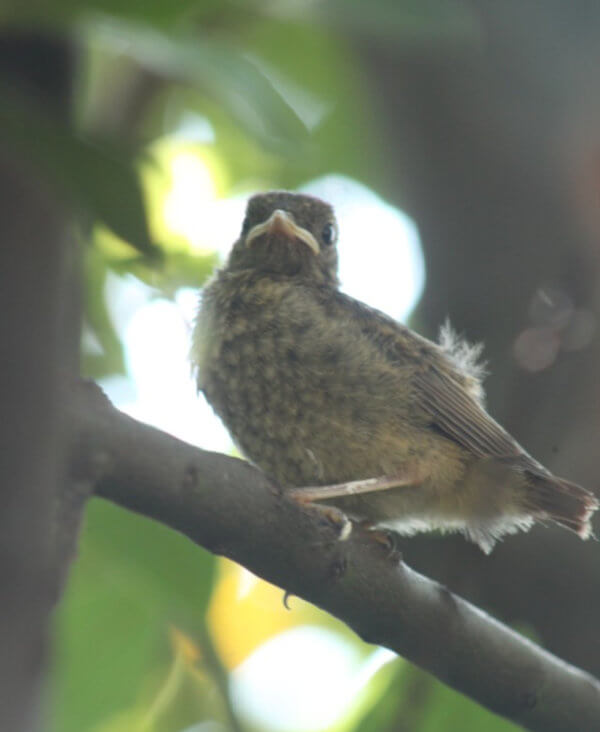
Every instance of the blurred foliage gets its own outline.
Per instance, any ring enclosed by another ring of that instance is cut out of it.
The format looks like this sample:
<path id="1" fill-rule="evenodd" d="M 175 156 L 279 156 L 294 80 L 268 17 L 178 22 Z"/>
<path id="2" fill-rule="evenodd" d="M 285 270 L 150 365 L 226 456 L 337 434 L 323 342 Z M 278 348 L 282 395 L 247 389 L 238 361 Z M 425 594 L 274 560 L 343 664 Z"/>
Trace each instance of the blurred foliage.
<path id="1" fill-rule="evenodd" d="M 208 616 L 208 622 L 217 650 L 227 668 L 234 669 L 267 639 L 300 623 L 316 622 L 318 614 L 313 606 L 296 598 L 292 600 L 294 612 L 287 611 L 284 607 L 282 590 L 268 583 L 259 580 L 246 570 L 223 559 L 219 581 L 214 591 Z M 240 618 L 253 618 L 252 623 L 247 624 L 239 622 Z"/>
<path id="2" fill-rule="evenodd" d="M 171 298 L 183 286 L 200 287 L 217 263 L 209 241 L 195 242 L 168 226 L 163 212 L 172 184 L 169 167 L 178 152 L 197 156 L 210 173 L 213 189 L 203 192 L 205 206 L 217 198 L 268 187 L 293 187 L 325 173 L 348 174 L 375 188 L 381 186 L 386 152 L 380 148 L 377 110 L 349 39 L 360 34 L 387 43 L 441 42 L 470 43 L 477 40 L 477 28 L 463 6 L 450 0 L 281 2 L 227 0 L 60 0 L 5 0 L 0 9 L 0 22 L 12 29 L 48 29 L 78 40 L 79 76 L 70 124 L 53 117 L 42 104 L 0 77 L 0 134 L 11 141 L 38 174 L 45 176 L 80 215 L 76 227 L 84 249 L 85 305 L 82 367 L 85 374 L 98 378 L 126 373 L 123 349 L 107 299 L 107 284 L 112 276 L 132 275 L 151 287 L 156 296 Z M 228 562 L 218 560 L 168 529 L 96 500 L 88 512 L 79 555 L 57 615 L 49 729 L 61 732 L 177 731 L 206 720 L 218 720 L 228 729 L 250 728 L 236 717 L 229 691 L 229 673 L 266 640 L 286 629 L 306 623 L 325 625 L 350 643 L 360 644 L 345 626 L 294 597 L 291 612 L 284 608 L 282 592 Z M 334 729 L 422 732 L 513 729 L 507 724 L 400 661 L 386 664 L 370 680 Z M 185 132 L 188 120 L 205 120 L 212 139 L 198 140 Z M 366 659 L 371 649 L 359 644 Z"/>
<path id="3" fill-rule="evenodd" d="M 85 534 L 81 543 L 80 556 L 71 574 L 69 585 L 56 623 L 53 728 L 65 732 L 97 729 L 120 730 L 124 710 L 130 725 L 132 717 L 140 717 L 140 728 L 179 729 L 215 707 L 213 682 L 198 663 L 209 654 L 202 648 L 203 634 L 197 630 L 202 624 L 212 592 L 215 559 L 182 537 L 158 524 L 127 513 L 107 503 L 94 501 L 87 513 Z M 168 726 L 153 727 L 151 722 L 141 724 L 149 715 L 174 672 L 177 688 L 170 693 L 177 696 L 177 704 L 162 710 L 165 719 L 173 717 Z M 186 685 L 193 687 L 194 693 L 184 693 Z"/>
<path id="4" fill-rule="evenodd" d="M 84 208 L 91 217 L 102 221 L 114 231 L 129 241 L 143 253 L 156 253 L 150 242 L 140 185 L 127 151 L 118 150 L 114 144 L 105 143 L 101 148 L 75 134 L 47 112 L 43 105 L 14 91 L 8 84 L 3 84 L 0 75 L 0 91 L 3 101 L 0 111 L 0 130 L 17 148 L 46 174 L 76 206 Z"/>

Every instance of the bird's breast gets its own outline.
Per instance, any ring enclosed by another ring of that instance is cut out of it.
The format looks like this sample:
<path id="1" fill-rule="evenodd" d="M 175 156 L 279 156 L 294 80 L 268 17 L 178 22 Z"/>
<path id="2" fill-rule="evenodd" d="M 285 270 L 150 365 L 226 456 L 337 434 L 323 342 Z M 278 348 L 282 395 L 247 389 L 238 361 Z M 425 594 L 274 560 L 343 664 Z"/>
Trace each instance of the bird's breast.
<path id="1" fill-rule="evenodd" d="M 248 293 L 241 291 L 219 300 L 210 298 L 204 302 L 195 330 L 194 358 L 198 371 L 198 386 L 226 425 L 236 442 L 245 454 L 267 472 L 286 482 L 300 483 L 309 476 L 313 479 L 323 471 L 314 447 L 314 416 L 322 408 L 323 390 L 309 385 L 310 379 L 294 341 L 294 327 L 283 320 L 275 302 L 268 303 L 268 292 Z"/>
<path id="2" fill-rule="evenodd" d="M 416 434 L 407 413 L 411 404 L 404 372 L 390 364 L 368 338 L 329 308 L 322 306 L 314 292 L 293 283 L 260 281 L 249 286 L 228 287 L 220 283 L 207 292 L 193 339 L 199 387 L 229 430 L 242 452 L 271 476 L 287 486 L 331 483 L 394 472 L 395 467 L 414 454 Z"/>

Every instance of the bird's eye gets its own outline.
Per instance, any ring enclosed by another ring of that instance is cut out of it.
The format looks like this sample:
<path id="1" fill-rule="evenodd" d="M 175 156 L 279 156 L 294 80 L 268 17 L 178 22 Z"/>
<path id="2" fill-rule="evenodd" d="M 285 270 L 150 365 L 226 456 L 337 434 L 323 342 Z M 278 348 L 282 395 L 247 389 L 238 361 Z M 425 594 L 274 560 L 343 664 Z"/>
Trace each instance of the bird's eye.
<path id="1" fill-rule="evenodd" d="M 322 232 L 321 237 L 324 244 L 329 246 L 335 241 L 336 232 L 334 224 L 330 222 L 325 225 Z"/>

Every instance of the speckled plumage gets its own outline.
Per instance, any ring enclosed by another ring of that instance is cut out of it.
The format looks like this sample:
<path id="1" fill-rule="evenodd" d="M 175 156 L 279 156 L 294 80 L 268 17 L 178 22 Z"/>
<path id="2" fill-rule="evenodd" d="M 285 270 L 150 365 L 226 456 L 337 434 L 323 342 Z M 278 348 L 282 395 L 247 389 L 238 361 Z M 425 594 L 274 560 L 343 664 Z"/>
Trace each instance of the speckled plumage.
<path id="1" fill-rule="evenodd" d="M 324 485 L 397 473 L 409 464 L 417 467 L 420 478 L 417 485 L 327 500 L 355 518 L 364 519 L 407 533 L 428 529 L 461 530 L 488 552 L 500 535 L 529 527 L 535 519 L 551 518 L 587 537 L 590 516 L 598 505 L 587 491 L 554 477 L 524 451 L 483 409 L 478 351 L 455 339 L 447 328 L 440 345 L 428 341 L 383 314 L 339 292 L 335 242 L 325 243 L 325 227 L 335 225 L 332 209 L 319 199 L 276 191 L 251 198 L 241 235 L 226 265 L 206 288 L 194 334 L 192 357 L 197 370 L 198 385 L 227 426 L 242 452 L 283 486 Z M 276 209 L 288 213 L 300 233 L 295 237 L 281 223 L 264 225 Z M 306 245 L 311 231 L 319 253 Z"/>

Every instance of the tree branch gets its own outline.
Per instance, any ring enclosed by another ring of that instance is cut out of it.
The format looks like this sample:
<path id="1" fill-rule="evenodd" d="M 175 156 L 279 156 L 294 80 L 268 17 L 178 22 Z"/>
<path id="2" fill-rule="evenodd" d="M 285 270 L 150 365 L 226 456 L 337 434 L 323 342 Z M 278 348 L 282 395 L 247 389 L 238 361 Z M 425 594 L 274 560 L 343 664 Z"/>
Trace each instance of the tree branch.
<path id="1" fill-rule="evenodd" d="M 71 374 L 78 373 L 79 319 L 75 300 L 74 257 L 69 230 L 70 218 L 68 209 L 58 201 L 55 189 L 40 172 L 20 157 L 14 146 L 4 133 L 0 140 L 0 241 L 2 245 L 2 263 L 0 267 L 1 403 L 0 442 L 0 729 L 15 732 L 30 732 L 39 726 L 43 670 L 46 665 L 48 623 L 71 542 L 71 528 L 61 523 L 61 549 L 54 554 L 52 516 L 59 490 L 64 484 L 64 447 L 62 417 L 63 392 Z M 0 77 L 21 93 L 42 97 L 48 115 L 67 115 L 70 109 L 73 56 L 68 40 L 32 31 L 3 28 L 0 32 Z M 11 102 L 3 98 L 1 115 Z"/>
<path id="2" fill-rule="evenodd" d="M 323 523 L 311 509 L 303 510 L 291 501 L 259 471 L 243 461 L 197 449 L 153 428 L 142 424 L 116 411 L 93 384 L 77 388 L 71 409 L 74 439 L 72 456 L 103 468 L 96 480 L 96 494 L 176 529 L 209 550 L 235 560 L 263 578 L 324 609 L 345 622 L 365 640 L 388 647 L 491 710 L 535 731 L 548 732 L 600 729 L 600 684 L 596 679 L 558 659 L 453 594 L 446 588 L 429 580 L 390 556 L 363 531 L 356 529 L 348 541 L 339 542 L 332 527 Z"/>

